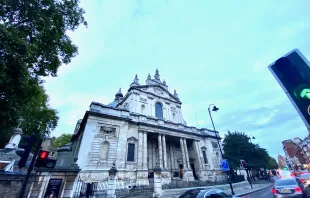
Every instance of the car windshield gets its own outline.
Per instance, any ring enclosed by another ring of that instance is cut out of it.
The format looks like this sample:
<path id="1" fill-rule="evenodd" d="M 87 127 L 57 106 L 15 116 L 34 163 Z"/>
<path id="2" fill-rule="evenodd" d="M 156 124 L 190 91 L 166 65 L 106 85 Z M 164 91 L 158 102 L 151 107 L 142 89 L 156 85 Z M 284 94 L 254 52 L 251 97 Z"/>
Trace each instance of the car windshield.
<path id="1" fill-rule="evenodd" d="M 296 185 L 297 184 L 295 180 L 296 179 L 284 179 L 282 180 L 277 180 L 275 184 L 277 186 L 294 185 Z"/>
<path id="2" fill-rule="evenodd" d="M 310 174 L 308 173 L 304 174 L 303 174 L 299 177 L 303 179 L 306 178 L 310 178 Z"/>

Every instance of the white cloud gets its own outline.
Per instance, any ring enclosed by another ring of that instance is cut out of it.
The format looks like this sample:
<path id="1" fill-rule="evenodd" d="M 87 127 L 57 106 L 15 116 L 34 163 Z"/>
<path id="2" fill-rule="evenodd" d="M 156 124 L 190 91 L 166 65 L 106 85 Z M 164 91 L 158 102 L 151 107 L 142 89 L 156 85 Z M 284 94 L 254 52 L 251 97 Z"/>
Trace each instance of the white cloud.
<path id="1" fill-rule="evenodd" d="M 205 125 L 205 121 L 203 120 L 198 120 L 198 124 L 201 126 L 204 126 Z"/>

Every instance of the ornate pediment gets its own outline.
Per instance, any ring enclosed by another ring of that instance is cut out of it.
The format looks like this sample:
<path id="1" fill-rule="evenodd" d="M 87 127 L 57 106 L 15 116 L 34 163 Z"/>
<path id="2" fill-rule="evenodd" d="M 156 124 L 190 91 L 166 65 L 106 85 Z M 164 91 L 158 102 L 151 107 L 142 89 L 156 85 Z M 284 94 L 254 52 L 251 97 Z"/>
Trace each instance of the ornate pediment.
<path id="1" fill-rule="evenodd" d="M 207 149 L 204 145 L 203 147 L 202 145 L 201 150 L 207 150 Z"/>
<path id="2" fill-rule="evenodd" d="M 126 139 L 128 140 L 126 141 L 135 142 L 139 140 L 132 136 Z"/>

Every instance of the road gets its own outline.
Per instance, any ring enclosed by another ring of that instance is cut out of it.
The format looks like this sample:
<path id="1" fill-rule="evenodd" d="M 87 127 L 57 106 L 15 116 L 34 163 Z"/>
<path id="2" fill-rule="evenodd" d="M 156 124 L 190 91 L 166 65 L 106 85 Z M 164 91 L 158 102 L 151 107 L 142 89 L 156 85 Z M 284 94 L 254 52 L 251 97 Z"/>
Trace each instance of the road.
<path id="1" fill-rule="evenodd" d="M 242 198 L 274 198 L 272 193 L 271 192 L 272 187 L 270 187 L 265 189 L 264 189 L 254 193 L 252 193 L 248 195 L 242 196 Z"/>

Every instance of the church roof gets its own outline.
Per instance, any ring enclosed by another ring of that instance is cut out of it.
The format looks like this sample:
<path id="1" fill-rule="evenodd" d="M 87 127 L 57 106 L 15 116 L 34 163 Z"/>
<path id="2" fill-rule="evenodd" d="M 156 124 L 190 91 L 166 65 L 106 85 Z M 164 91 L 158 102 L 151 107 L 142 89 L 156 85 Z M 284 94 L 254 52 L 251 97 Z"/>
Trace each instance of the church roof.
<path id="1" fill-rule="evenodd" d="M 128 90 L 128 92 L 133 89 L 139 89 L 137 90 L 144 92 L 140 89 L 142 88 L 153 87 L 157 87 L 162 88 L 162 90 L 168 93 L 171 98 L 175 100 L 174 102 L 181 104 L 182 104 L 180 100 L 176 91 L 175 89 L 173 94 L 169 92 L 168 87 L 165 80 L 161 81 L 158 69 L 156 69 L 155 74 L 153 79 L 149 73 L 147 77 L 146 84 L 144 85 L 140 85 L 138 76 L 136 73 L 135 77 Z M 121 104 L 128 95 L 127 93 L 124 97 L 121 91 L 121 89 L 118 89 L 120 90 L 116 93 L 114 101 L 108 104 L 107 106 L 117 108 L 119 104 Z M 156 95 L 158 97 L 162 97 L 157 95 Z M 153 93 L 149 93 L 147 94 L 151 94 Z"/>

